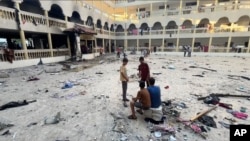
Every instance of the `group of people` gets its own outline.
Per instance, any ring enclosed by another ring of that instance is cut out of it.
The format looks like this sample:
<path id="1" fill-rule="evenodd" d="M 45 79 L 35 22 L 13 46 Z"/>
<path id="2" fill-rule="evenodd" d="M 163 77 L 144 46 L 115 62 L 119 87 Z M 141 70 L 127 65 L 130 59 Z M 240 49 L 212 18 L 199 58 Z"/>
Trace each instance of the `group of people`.
<path id="1" fill-rule="evenodd" d="M 122 93 L 124 105 L 124 107 L 128 107 L 127 103 L 125 102 L 130 101 L 130 106 L 132 114 L 127 118 L 132 119 L 137 119 L 135 112 L 135 106 L 139 110 L 136 110 L 138 113 L 143 114 L 143 110 L 148 110 L 151 108 L 157 108 L 161 106 L 161 94 L 160 89 L 159 87 L 154 85 L 155 83 L 155 79 L 152 77 L 150 77 L 150 69 L 148 65 L 144 60 L 144 57 L 140 57 L 139 60 L 140 62 L 140 66 L 139 64 L 138 69 L 139 73 L 138 74 L 140 78 L 139 85 L 139 90 L 136 97 L 133 97 L 131 101 L 126 97 L 127 91 L 127 87 L 129 79 L 127 72 L 126 66 L 128 62 L 128 59 L 126 58 L 123 59 L 123 62 L 121 67 L 120 68 L 120 79 L 122 83 Z M 147 88 L 145 88 L 146 86 L 147 84 Z"/>

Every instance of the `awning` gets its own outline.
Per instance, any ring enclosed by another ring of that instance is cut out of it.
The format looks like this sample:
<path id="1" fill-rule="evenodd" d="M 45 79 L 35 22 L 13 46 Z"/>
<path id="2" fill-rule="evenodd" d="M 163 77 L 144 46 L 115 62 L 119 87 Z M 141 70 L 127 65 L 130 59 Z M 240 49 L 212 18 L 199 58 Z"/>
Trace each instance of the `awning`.
<path id="1" fill-rule="evenodd" d="M 89 28 L 83 26 L 77 25 L 76 24 L 73 28 L 69 28 L 63 31 L 66 32 L 72 32 L 81 34 L 96 35 L 98 34 L 93 30 Z"/>

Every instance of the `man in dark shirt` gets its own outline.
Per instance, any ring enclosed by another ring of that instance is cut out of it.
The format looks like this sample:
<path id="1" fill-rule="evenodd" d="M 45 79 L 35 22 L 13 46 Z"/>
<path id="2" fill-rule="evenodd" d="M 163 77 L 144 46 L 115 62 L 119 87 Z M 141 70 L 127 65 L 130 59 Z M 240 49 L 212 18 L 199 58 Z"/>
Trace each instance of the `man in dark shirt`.
<path id="1" fill-rule="evenodd" d="M 138 68 L 139 74 L 140 79 L 141 77 L 141 81 L 143 81 L 147 83 L 147 88 L 149 86 L 149 82 L 148 81 L 150 77 L 150 70 L 148 64 L 144 62 L 144 58 L 142 57 L 139 58 L 140 64 Z"/>
<path id="2" fill-rule="evenodd" d="M 151 108 L 157 108 L 161 106 L 161 94 L 160 89 L 159 87 L 154 85 L 155 83 L 155 79 L 151 77 L 149 80 L 149 85 L 151 85 L 147 88 L 150 94 L 151 104 Z"/>

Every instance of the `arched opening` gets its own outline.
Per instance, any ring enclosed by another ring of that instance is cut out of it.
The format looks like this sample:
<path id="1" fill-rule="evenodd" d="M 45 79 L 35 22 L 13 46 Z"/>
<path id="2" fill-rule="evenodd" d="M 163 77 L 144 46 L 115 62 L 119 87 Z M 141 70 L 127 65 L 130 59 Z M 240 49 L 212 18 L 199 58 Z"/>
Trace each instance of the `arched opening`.
<path id="1" fill-rule="evenodd" d="M 124 27 L 123 29 L 122 25 L 118 25 L 116 31 L 117 32 L 124 32 Z"/>
<path id="2" fill-rule="evenodd" d="M 136 29 L 136 28 L 135 24 L 130 24 L 128 30 L 128 31 L 132 31 L 132 30 Z"/>
<path id="3" fill-rule="evenodd" d="M 44 11 L 43 8 L 42 8 L 40 3 L 39 0 L 23 0 L 23 1 L 20 5 L 20 10 L 26 11 L 29 12 L 38 14 L 43 15 L 44 15 Z"/>
<path id="4" fill-rule="evenodd" d="M 166 24 L 166 29 L 177 29 L 178 27 L 175 21 L 169 21 L 167 25 Z"/>
<path id="5" fill-rule="evenodd" d="M 115 25 L 111 24 L 110 29 L 110 31 L 114 31 L 114 26 Z"/>
<path id="6" fill-rule="evenodd" d="M 93 18 L 90 16 L 88 16 L 86 22 L 87 27 L 88 26 L 92 26 L 93 24 Z"/>
<path id="7" fill-rule="evenodd" d="M 250 24 L 250 20 L 249 16 L 245 15 L 246 16 L 241 16 L 235 24 L 237 24 L 239 26 L 249 26 Z"/>
<path id="8" fill-rule="evenodd" d="M 104 26 L 104 30 L 109 30 L 108 22 L 105 22 Z"/>
<path id="9" fill-rule="evenodd" d="M 147 30 L 149 26 L 148 25 L 147 23 L 142 23 L 140 27 L 140 29 Z"/>
<path id="10" fill-rule="evenodd" d="M 84 23 L 83 19 L 82 21 L 80 15 L 77 11 L 73 11 L 72 15 L 69 19 L 70 22 L 79 23 L 79 24 L 83 24 Z"/>
<path id="11" fill-rule="evenodd" d="M 190 20 L 185 20 L 182 25 L 183 28 L 192 28 L 193 26 L 192 21 Z"/>
<path id="12" fill-rule="evenodd" d="M 160 22 L 155 22 L 152 28 L 152 30 L 159 30 L 163 29 L 163 28 Z"/>
<path id="13" fill-rule="evenodd" d="M 14 7 L 14 2 L 13 2 L 10 0 L 1 0 L 0 2 L 0 6 L 2 6 L 12 8 Z"/>
<path id="14" fill-rule="evenodd" d="M 101 20 L 99 19 L 98 18 L 96 25 L 97 28 L 102 28 Z"/>
<path id="15" fill-rule="evenodd" d="M 65 15 L 64 17 L 63 11 L 59 5 L 55 4 L 54 3 L 51 7 L 50 11 L 48 13 L 49 17 L 55 18 L 58 19 L 65 20 Z"/>
<path id="16" fill-rule="evenodd" d="M 206 19 L 202 19 L 197 26 L 197 28 L 203 28 L 208 26 L 209 24 L 210 26 L 210 22 L 209 19 L 205 18 Z"/>
<path id="17" fill-rule="evenodd" d="M 228 18 L 227 17 L 223 17 L 219 19 L 214 26 L 216 27 L 220 27 L 222 25 L 231 25 L 231 23 L 230 23 Z"/>

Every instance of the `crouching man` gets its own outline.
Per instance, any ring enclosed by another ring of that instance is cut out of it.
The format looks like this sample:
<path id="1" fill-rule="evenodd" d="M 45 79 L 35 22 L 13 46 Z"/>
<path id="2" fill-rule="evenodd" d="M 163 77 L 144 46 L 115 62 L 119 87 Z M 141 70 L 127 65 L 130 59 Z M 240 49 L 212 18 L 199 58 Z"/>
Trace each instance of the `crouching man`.
<path id="1" fill-rule="evenodd" d="M 129 119 L 133 119 L 133 120 L 137 119 L 136 115 L 135 114 L 135 107 L 140 109 L 137 110 L 138 113 L 143 114 L 143 111 L 141 110 L 149 110 L 149 109 L 151 106 L 151 102 L 150 95 L 148 91 L 145 87 L 145 83 L 144 81 L 140 81 L 139 84 L 140 89 L 137 94 L 137 97 L 131 99 L 133 100 L 130 102 L 131 112 L 132 110 L 132 115 L 128 116 Z"/>

